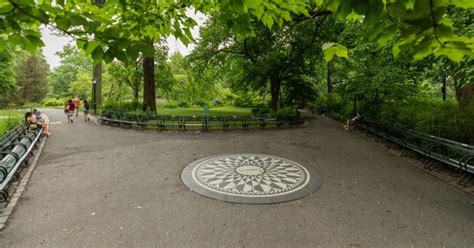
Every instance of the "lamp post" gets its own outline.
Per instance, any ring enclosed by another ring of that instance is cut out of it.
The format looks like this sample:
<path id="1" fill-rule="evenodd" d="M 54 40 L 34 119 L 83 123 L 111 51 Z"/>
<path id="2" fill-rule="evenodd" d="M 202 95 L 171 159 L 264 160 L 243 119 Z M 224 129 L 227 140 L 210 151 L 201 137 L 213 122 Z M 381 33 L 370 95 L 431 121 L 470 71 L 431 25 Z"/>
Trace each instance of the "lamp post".
<path id="1" fill-rule="evenodd" d="M 96 96 L 96 81 L 97 83 L 96 79 L 93 79 L 92 82 L 92 88 L 93 106 L 94 114 L 95 116 L 97 111 Z"/>

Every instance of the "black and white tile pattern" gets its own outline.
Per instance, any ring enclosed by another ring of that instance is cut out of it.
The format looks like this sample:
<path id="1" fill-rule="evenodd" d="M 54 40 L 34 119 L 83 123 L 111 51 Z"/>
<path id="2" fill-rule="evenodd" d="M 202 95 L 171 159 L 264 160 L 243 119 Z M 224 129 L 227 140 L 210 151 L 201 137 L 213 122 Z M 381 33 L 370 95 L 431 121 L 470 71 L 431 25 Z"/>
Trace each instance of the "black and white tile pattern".
<path id="1" fill-rule="evenodd" d="M 271 203 L 291 200 L 291 198 L 300 198 L 306 195 L 306 193 L 302 195 L 301 190 L 305 192 L 309 189 L 313 189 L 316 184 L 318 189 L 321 181 L 318 172 L 314 169 L 310 169 L 312 173 L 305 167 L 293 161 L 286 159 L 274 156 L 258 154 L 232 154 L 230 155 L 220 155 L 202 159 L 191 164 L 183 170 L 182 178 L 184 183 L 194 191 L 212 198 L 227 201 L 245 203 Z M 317 179 L 317 184 L 311 182 Z"/>

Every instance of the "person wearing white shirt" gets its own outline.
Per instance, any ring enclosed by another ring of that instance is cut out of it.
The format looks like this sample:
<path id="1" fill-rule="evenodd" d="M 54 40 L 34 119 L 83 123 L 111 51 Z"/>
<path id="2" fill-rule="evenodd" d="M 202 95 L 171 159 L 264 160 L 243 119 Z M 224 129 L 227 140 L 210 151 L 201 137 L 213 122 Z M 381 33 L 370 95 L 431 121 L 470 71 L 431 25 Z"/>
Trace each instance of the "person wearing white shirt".
<path id="1" fill-rule="evenodd" d="M 50 136 L 51 133 L 49 131 L 49 123 L 50 125 L 49 117 L 45 114 L 37 110 L 35 110 L 35 113 L 34 118 L 39 125 L 40 123 L 43 129 L 43 133 L 47 135 L 48 136 Z"/>

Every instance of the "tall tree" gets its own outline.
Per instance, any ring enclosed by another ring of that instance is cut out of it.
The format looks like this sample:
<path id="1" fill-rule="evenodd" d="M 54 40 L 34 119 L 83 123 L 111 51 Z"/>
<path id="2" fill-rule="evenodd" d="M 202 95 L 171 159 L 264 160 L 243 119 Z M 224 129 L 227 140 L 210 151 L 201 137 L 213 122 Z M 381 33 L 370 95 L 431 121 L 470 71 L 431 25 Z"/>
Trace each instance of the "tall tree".
<path id="1" fill-rule="evenodd" d="M 102 83 L 103 65 L 102 61 L 95 61 L 93 67 L 93 72 L 92 70 L 93 78 L 93 85 L 92 83 L 93 91 L 93 95 L 94 93 L 93 99 L 94 111 L 97 106 L 101 106 L 102 102 Z M 104 5 L 106 1 L 106 0 L 94 0 L 92 1 L 100 10 Z M 95 22 L 96 26 L 100 26 L 101 22 L 97 20 Z"/>
<path id="2" fill-rule="evenodd" d="M 71 96 L 69 93 L 69 85 L 76 80 L 77 74 L 84 72 L 90 72 L 92 68 L 92 59 L 85 55 L 84 51 L 79 50 L 74 46 L 69 44 L 64 47 L 62 51 L 57 52 L 57 54 L 60 58 L 60 63 L 49 75 L 49 80 L 48 84 L 50 89 L 50 94 L 54 97 L 62 97 Z"/>
<path id="3" fill-rule="evenodd" d="M 69 86 L 69 94 L 72 96 L 77 96 L 81 99 L 91 99 L 92 95 L 91 82 L 92 76 L 90 72 L 79 72 L 76 76 L 76 80 L 72 82 Z"/>
<path id="4" fill-rule="evenodd" d="M 267 29 L 256 21 L 252 22 L 256 33 L 255 37 L 239 37 L 232 34 L 227 26 L 219 16 L 210 20 L 207 26 L 203 29 L 201 34 L 202 38 L 193 54 L 203 66 L 221 67 L 224 71 L 241 76 L 233 79 L 237 84 L 258 89 L 263 89 L 269 92 L 271 96 L 271 106 L 274 110 L 278 109 L 283 101 L 294 102 L 302 95 L 297 90 L 313 90 L 311 85 L 303 86 L 311 82 L 302 79 L 301 75 L 312 75 L 314 71 L 313 61 L 322 59 L 322 43 L 331 41 L 332 37 L 327 34 L 337 30 L 335 21 L 327 22 L 327 16 L 331 13 L 324 11 L 316 11 L 312 17 L 298 22 L 290 22 L 283 24 L 282 28 L 271 30 Z M 299 83 L 299 88 L 289 85 L 295 82 Z M 283 88 L 292 90 L 282 94 Z M 287 99 L 281 99 L 283 94 Z"/>
<path id="5" fill-rule="evenodd" d="M 144 74 L 143 79 L 144 86 L 143 97 L 143 111 L 156 112 L 156 101 L 155 97 L 156 93 L 155 88 L 155 62 L 154 55 L 145 54 L 143 60 L 143 70 Z M 151 44 L 153 47 L 153 39 L 148 39 L 144 42 Z"/>
<path id="6" fill-rule="evenodd" d="M 155 55 L 155 78 L 157 83 L 156 88 L 158 92 L 163 93 L 163 96 L 168 97 L 170 92 L 174 91 L 173 86 L 177 85 L 174 77 L 175 73 L 172 66 L 172 61 L 174 61 L 175 56 L 171 55 L 169 63 L 168 60 L 168 49 L 164 46 L 159 46 Z"/>
<path id="7" fill-rule="evenodd" d="M 16 80 L 19 90 L 15 95 L 15 96 L 12 100 L 19 104 L 23 104 L 27 102 L 38 102 L 46 96 L 48 90 L 47 87 L 49 67 L 43 55 L 35 54 L 28 54 L 24 57 L 20 57 L 16 67 Z"/>
<path id="8" fill-rule="evenodd" d="M 0 97 L 3 97 L 12 92 L 14 92 L 17 88 L 15 82 L 14 63 L 14 59 L 12 54 L 10 50 L 6 49 L 0 52 Z"/>
<path id="9" fill-rule="evenodd" d="M 143 73 L 143 69 L 141 65 L 141 57 L 139 60 L 135 61 L 130 60 L 126 63 L 118 61 L 112 62 L 106 66 L 106 73 L 110 75 L 115 83 L 120 89 L 122 85 L 128 86 L 132 92 L 133 101 L 138 103 L 139 99 L 139 92 L 141 88 L 142 84 Z"/>

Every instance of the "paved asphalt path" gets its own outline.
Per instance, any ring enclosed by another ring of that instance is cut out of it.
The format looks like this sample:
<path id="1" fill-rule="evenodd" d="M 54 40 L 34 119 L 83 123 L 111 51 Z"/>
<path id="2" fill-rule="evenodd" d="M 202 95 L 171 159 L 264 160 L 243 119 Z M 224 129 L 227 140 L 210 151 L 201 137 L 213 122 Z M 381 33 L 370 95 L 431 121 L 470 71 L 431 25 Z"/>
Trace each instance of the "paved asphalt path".
<path id="1" fill-rule="evenodd" d="M 424 172 L 366 140 L 329 121 L 320 118 L 312 121 L 309 127 L 289 130 L 238 132 L 188 133 L 184 134 L 129 130 L 86 123 L 80 117 L 70 125 L 60 110 L 49 110 L 51 122 L 64 122 L 51 126 L 52 136 L 48 139 L 35 171 L 6 229 L 0 233 L 0 247 L 133 247 L 206 247 L 210 246 L 229 247 L 291 247 L 336 246 L 355 247 L 359 246 L 474 247 L 474 197 Z M 188 190 L 180 181 L 180 172 L 189 163 L 202 157 L 222 153 L 261 153 L 283 157 L 316 167 L 323 175 L 323 184 L 317 193 L 296 201 L 270 205 L 246 205 L 221 202 L 203 197 Z"/>

